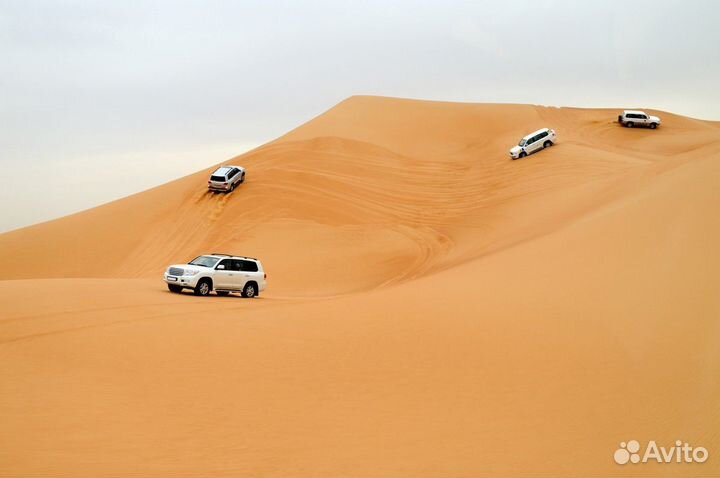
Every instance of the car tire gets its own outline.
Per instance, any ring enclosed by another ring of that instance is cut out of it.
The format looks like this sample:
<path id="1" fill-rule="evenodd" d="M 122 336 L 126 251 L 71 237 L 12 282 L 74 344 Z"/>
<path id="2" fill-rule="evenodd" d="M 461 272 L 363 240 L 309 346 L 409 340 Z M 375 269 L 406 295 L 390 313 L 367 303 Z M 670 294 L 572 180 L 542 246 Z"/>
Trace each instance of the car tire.
<path id="1" fill-rule="evenodd" d="M 207 279 L 201 279 L 198 283 L 194 290 L 194 294 L 198 296 L 207 296 L 211 292 L 212 288 L 211 282 Z"/>
<path id="2" fill-rule="evenodd" d="M 523 158 L 527 156 L 527 153 L 524 151 L 522 151 L 521 153 L 520 151 L 519 158 Z"/>
<path id="3" fill-rule="evenodd" d="M 655 129 L 657 128 L 657 124 L 655 123 L 651 123 L 649 127 L 651 128 L 649 129 Z"/>
<path id="4" fill-rule="evenodd" d="M 167 284 L 168 290 L 171 292 L 175 293 L 179 293 L 181 292 L 183 288 L 180 286 L 172 284 Z"/>
<path id="5" fill-rule="evenodd" d="M 219 296 L 227 296 L 229 295 L 229 291 L 216 291 L 216 294 Z"/>
<path id="6" fill-rule="evenodd" d="M 543 147 L 546 148 L 553 146 L 553 143 L 549 140 L 544 143 Z"/>
<path id="7" fill-rule="evenodd" d="M 634 123 L 632 122 L 627 122 L 625 127 L 632 128 L 634 127 Z"/>
<path id="8" fill-rule="evenodd" d="M 253 282 L 248 282 L 243 289 L 242 294 L 243 297 L 248 298 L 252 298 L 256 296 L 258 292 L 257 288 L 257 284 Z"/>

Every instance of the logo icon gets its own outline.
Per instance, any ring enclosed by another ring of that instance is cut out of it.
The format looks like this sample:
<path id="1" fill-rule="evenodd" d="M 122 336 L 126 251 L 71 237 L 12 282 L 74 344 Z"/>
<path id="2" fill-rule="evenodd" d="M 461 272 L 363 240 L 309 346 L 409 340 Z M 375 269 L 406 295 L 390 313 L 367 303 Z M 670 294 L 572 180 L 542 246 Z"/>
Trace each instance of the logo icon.
<path id="1" fill-rule="evenodd" d="M 631 440 L 628 442 L 621 442 L 620 447 L 615 451 L 614 456 L 615 462 L 622 465 L 628 463 L 628 462 L 637 463 L 640 461 L 640 456 L 638 453 L 640 446 L 639 442 L 635 440 Z"/>

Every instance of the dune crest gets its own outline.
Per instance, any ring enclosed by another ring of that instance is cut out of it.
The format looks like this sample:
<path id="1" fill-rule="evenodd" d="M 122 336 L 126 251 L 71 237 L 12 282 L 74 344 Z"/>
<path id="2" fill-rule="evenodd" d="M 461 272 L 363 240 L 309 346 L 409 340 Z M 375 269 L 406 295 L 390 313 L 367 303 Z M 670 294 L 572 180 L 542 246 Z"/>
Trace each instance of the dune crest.
<path id="1" fill-rule="evenodd" d="M 217 195 L 204 191 L 209 169 L 131 197 L 81 213 L 0 236 L 0 257 L 10 278 L 94 277 L 157 278 L 167 264 L 184 261 L 204 252 L 220 250 L 261 257 L 272 277 L 272 291 L 284 296 L 326 296 L 359 291 L 414 278 L 460 264 L 557 229 L 640 186 L 646 178 L 676 166 L 717 145 L 718 129 L 712 124 L 663 113 L 665 124 L 661 131 L 627 131 L 614 125 L 614 110 L 561 109 L 521 105 L 461 104 L 372 97 L 352 97 L 279 139 L 230 161 L 248 167 L 248 182 L 232 195 Z M 509 161 L 506 150 L 526 132 L 549 125 L 559 132 L 558 146 L 522 161 Z"/>

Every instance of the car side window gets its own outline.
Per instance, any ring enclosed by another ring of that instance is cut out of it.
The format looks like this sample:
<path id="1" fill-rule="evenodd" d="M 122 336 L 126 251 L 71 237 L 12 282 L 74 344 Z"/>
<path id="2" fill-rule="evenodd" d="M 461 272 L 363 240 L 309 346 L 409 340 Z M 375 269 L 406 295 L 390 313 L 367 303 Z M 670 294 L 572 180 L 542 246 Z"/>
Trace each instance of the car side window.
<path id="1" fill-rule="evenodd" d="M 230 179 L 235 176 L 236 172 L 237 174 L 237 169 L 233 168 L 228 174 L 228 179 Z"/>
<path id="2" fill-rule="evenodd" d="M 230 259 L 224 259 L 220 261 L 216 267 L 216 269 L 221 265 L 223 265 L 225 270 L 232 270 L 232 260 Z"/>
<path id="3" fill-rule="evenodd" d="M 258 267 L 256 262 L 252 261 L 243 260 L 242 263 L 242 270 L 246 272 L 256 272 L 258 271 Z"/>
<path id="4" fill-rule="evenodd" d="M 233 271 L 242 271 L 242 262 L 243 261 L 235 259 L 237 260 L 232 260 L 232 264 L 231 266 Z"/>
<path id="5" fill-rule="evenodd" d="M 647 115 L 639 115 L 639 118 L 642 119 L 647 119 Z"/>

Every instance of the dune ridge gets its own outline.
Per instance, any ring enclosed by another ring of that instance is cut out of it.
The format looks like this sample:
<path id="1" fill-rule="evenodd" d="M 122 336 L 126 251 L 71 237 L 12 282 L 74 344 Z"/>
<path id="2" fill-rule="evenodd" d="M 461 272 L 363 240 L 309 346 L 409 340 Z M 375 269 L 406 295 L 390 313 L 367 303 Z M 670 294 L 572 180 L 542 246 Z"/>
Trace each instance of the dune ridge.
<path id="1" fill-rule="evenodd" d="M 643 131 L 627 132 L 613 123 L 613 110 L 560 109 L 522 105 L 476 105 L 354 96 L 279 139 L 229 162 L 242 164 L 249 169 L 249 180 L 236 195 L 215 195 L 204 190 L 204 181 L 212 168 L 140 194 L 72 216 L 0 236 L 0 250 L 10 278 L 55 277 L 154 277 L 169 263 L 183 261 L 211 249 L 261 256 L 275 277 L 273 289 L 285 295 L 330 295 L 367 289 L 415 277 L 455 265 L 552 230 L 633 189 L 646 178 L 683 163 L 704 148 L 717 152 L 717 126 L 662 112 L 666 125 L 661 132 Z M 506 151 L 523 133 L 549 124 L 559 131 L 559 144 L 551 151 L 520 162 L 507 161 Z M 372 263 L 372 267 L 355 268 L 349 276 L 344 261 Z M 315 275 L 308 271 L 310 264 L 323 264 L 324 273 Z M 286 234 L 299 235 L 297 245 L 285 240 Z M 572 202 L 562 199 L 569 192 Z"/>
<path id="2" fill-rule="evenodd" d="M 0 476 L 431 476 L 708 476 L 720 471 L 713 454 L 718 448 L 720 347 L 718 276 L 720 232 L 720 125 L 647 109 L 664 120 L 660 130 L 627 130 L 614 123 L 618 110 L 450 103 L 361 96 L 351 98 L 278 139 L 228 162 L 246 166 L 249 180 L 229 196 L 204 192 L 208 170 L 79 214 L 0 235 L 0 256 L 7 278 L 0 288 Z M 170 294 L 159 279 L 165 265 L 215 250 L 261 257 L 268 273 L 269 289 L 257 300 Z M 621 440 L 672 442 L 679 438 L 711 450 L 708 463 L 618 467 L 611 457 Z M 558 145 L 520 161 L 510 161 L 506 150 L 524 134 L 547 125 L 558 132 Z"/>

